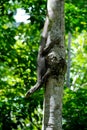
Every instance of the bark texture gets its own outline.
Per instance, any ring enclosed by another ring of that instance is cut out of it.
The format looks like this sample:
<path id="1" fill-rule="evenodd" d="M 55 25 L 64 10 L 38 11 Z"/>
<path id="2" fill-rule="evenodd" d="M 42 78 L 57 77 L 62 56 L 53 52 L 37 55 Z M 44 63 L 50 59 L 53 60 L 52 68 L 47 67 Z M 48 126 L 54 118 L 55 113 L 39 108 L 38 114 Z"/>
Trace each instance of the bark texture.
<path id="1" fill-rule="evenodd" d="M 66 70 L 65 54 L 64 39 L 64 0 L 48 0 L 47 5 L 47 12 L 48 12 L 46 20 L 47 20 L 48 26 L 45 30 L 43 30 L 42 36 L 45 37 L 46 35 L 47 39 L 46 46 L 48 46 L 50 42 L 55 41 L 58 39 L 60 39 L 59 43 L 55 45 L 54 46 L 50 51 L 46 58 L 46 62 L 47 68 L 50 68 L 51 72 L 51 74 L 47 80 L 46 84 L 44 100 L 44 112 L 43 123 L 42 130 L 62 130 L 62 103 L 63 89 L 64 77 Z"/>

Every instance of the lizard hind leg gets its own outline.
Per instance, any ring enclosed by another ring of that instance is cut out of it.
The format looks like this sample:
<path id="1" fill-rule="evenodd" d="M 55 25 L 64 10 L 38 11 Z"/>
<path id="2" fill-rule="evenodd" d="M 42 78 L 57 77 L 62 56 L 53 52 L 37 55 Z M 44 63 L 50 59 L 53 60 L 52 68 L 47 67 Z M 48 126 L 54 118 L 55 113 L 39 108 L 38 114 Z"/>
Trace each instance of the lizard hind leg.
<path id="1" fill-rule="evenodd" d="M 28 90 L 28 91 L 25 96 L 25 98 L 27 98 L 37 90 L 42 87 L 42 86 L 46 81 L 51 72 L 50 69 L 47 69 L 47 71 L 42 78 L 42 80 L 38 82 L 34 85 L 35 86 Z"/>
<path id="2" fill-rule="evenodd" d="M 51 71 L 49 67 L 46 72 L 42 78 L 42 83 L 44 83 L 48 80 L 47 79 L 51 73 Z"/>
<path id="3" fill-rule="evenodd" d="M 41 84 L 42 83 L 38 82 L 33 86 L 35 87 L 33 87 L 27 91 L 26 96 L 25 94 L 25 98 L 27 98 L 32 94 L 38 89 L 40 88 Z"/>

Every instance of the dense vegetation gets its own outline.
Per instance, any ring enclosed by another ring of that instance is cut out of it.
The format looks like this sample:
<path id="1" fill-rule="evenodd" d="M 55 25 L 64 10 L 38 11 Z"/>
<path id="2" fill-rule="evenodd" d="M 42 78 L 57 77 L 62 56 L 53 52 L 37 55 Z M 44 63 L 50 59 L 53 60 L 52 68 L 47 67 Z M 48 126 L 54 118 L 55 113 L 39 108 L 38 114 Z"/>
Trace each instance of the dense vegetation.
<path id="1" fill-rule="evenodd" d="M 34 94 L 28 99 L 24 98 L 26 92 L 29 88 L 35 84 L 36 80 L 36 61 L 38 50 L 39 43 L 40 39 L 41 30 L 43 26 L 46 14 L 46 0 L 7 0 L 1 0 L 0 3 L 0 130 L 40 130 L 41 128 L 42 113 L 43 101 L 43 89 L 42 89 Z M 67 53 L 68 32 L 71 32 L 72 36 L 71 51 L 71 68 L 70 79 L 71 89 L 67 88 L 66 83 L 65 84 L 64 96 L 63 103 L 63 126 L 64 130 L 87 130 L 87 0 L 78 0 L 80 1 L 72 0 L 65 0 L 65 21 L 66 29 L 65 33 L 66 41 L 66 51 Z M 25 10 L 26 14 L 29 16 L 27 21 L 23 22 L 23 19 L 21 22 L 17 22 L 17 19 L 15 19 L 18 9 Z"/>

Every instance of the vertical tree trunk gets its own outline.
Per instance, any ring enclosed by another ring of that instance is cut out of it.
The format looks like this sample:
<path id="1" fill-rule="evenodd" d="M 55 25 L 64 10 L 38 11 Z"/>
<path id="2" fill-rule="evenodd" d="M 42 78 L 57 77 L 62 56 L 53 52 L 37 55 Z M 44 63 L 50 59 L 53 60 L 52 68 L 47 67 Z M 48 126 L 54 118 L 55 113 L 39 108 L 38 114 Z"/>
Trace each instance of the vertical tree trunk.
<path id="1" fill-rule="evenodd" d="M 68 34 L 68 51 L 67 55 L 68 55 L 67 68 L 67 76 L 66 83 L 67 87 L 71 88 L 70 87 L 70 73 L 71 61 L 71 40 L 72 36 L 70 32 Z"/>
<path id="2" fill-rule="evenodd" d="M 47 5 L 47 10 L 48 14 L 47 15 L 49 25 L 48 23 L 47 41 L 46 46 L 49 44 L 49 41 L 53 41 L 59 39 L 60 39 L 60 42 L 52 48 L 47 57 L 46 64 L 47 62 L 47 66 L 53 70 L 53 74 L 52 72 L 46 83 L 46 86 L 44 100 L 44 114 L 43 121 L 42 130 L 62 130 L 62 101 L 63 91 L 64 75 L 66 71 L 65 53 L 64 42 L 64 0 L 48 0 Z M 43 32 L 42 35 L 44 35 Z"/>

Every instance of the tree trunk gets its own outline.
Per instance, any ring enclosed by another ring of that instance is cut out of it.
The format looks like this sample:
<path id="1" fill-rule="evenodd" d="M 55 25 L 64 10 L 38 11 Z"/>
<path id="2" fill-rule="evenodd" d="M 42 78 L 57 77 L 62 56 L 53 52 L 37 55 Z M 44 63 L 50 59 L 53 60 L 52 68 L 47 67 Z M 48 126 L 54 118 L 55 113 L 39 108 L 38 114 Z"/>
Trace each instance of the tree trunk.
<path id="1" fill-rule="evenodd" d="M 44 101 L 44 114 L 43 121 L 42 130 L 62 130 L 62 101 L 63 91 L 64 77 L 66 70 L 65 54 L 64 41 L 64 0 L 48 0 L 47 5 L 47 9 L 48 15 L 47 13 L 48 25 L 47 40 L 46 47 L 49 43 L 49 41 L 53 41 L 59 39 L 60 39 L 59 43 L 53 47 L 47 56 L 46 63 L 48 68 L 50 68 L 52 72 L 48 79 L 47 79 L 45 92 Z M 44 35 L 43 32 L 42 35 Z"/>
<path id="2" fill-rule="evenodd" d="M 67 54 L 68 58 L 67 65 L 67 74 L 66 83 L 67 87 L 71 88 L 70 87 L 70 73 L 71 61 L 71 42 L 72 36 L 70 32 L 68 34 L 68 49 Z"/>

